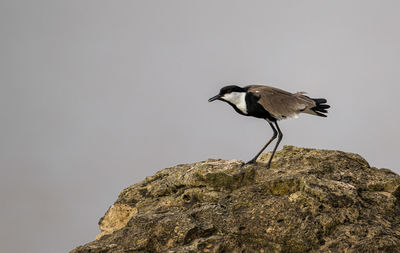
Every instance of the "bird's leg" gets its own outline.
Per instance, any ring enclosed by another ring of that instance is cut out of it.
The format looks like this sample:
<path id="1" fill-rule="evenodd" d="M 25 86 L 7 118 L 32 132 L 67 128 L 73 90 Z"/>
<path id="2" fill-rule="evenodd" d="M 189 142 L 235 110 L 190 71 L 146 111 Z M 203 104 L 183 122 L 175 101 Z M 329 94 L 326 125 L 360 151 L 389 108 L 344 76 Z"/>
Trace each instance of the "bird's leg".
<path id="1" fill-rule="evenodd" d="M 275 124 L 278 131 L 278 139 L 276 144 L 274 148 L 270 158 L 268 162 L 266 167 L 269 168 L 273 157 L 276 151 L 276 150 L 282 139 L 283 135 L 276 121 Z"/>
<path id="2" fill-rule="evenodd" d="M 273 132 L 274 132 L 272 137 L 265 145 L 257 154 L 254 158 L 247 162 L 246 164 L 250 164 L 251 163 L 255 164 L 257 159 L 259 156 L 273 140 L 277 137 L 278 133 L 274 126 L 270 121 L 269 123 L 270 125 L 273 130 Z"/>

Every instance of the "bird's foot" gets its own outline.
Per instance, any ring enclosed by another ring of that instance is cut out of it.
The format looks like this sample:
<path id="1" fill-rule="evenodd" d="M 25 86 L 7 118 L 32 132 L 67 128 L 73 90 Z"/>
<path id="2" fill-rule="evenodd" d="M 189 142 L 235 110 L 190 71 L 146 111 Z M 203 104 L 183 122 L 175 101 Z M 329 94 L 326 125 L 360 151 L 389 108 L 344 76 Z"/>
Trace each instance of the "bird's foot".
<path id="1" fill-rule="evenodd" d="M 269 169 L 270 167 L 270 163 L 271 162 L 267 163 L 266 168 Z"/>
<path id="2" fill-rule="evenodd" d="M 244 164 L 245 165 L 251 164 L 256 165 L 256 161 L 257 160 L 253 159 L 249 161 Z"/>

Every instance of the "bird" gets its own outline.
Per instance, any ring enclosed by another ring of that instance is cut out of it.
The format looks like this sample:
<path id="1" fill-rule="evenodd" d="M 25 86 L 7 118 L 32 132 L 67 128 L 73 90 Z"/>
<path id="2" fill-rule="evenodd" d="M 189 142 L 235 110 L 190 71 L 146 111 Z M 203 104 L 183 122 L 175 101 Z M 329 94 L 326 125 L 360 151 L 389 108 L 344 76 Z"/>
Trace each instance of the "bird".
<path id="1" fill-rule="evenodd" d="M 245 164 L 256 164 L 256 161 L 260 154 L 266 149 L 268 145 L 278 137 L 278 139 L 275 145 L 266 167 L 270 168 L 271 162 L 276 151 L 283 137 L 283 135 L 278 125 L 278 121 L 290 118 L 298 118 L 299 113 L 305 113 L 321 117 L 327 117 L 327 109 L 330 108 L 325 98 L 311 98 L 305 95 L 306 92 L 291 93 L 281 89 L 269 86 L 261 85 L 252 85 L 241 87 L 234 85 L 222 87 L 216 96 L 211 97 L 208 101 L 211 102 L 218 100 L 225 102 L 232 106 L 237 113 L 245 116 L 249 116 L 266 120 L 269 124 L 273 131 L 273 135 L 257 154 Z"/>

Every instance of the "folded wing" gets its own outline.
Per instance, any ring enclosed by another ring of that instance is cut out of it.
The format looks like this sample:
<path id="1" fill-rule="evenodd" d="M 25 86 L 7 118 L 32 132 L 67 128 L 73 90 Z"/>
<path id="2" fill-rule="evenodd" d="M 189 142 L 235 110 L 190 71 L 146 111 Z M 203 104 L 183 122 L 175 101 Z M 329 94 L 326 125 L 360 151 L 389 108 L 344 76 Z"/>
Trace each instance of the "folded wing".
<path id="1" fill-rule="evenodd" d="M 267 86 L 257 85 L 251 85 L 251 86 L 244 87 L 255 96 L 259 98 L 258 103 L 262 105 L 271 115 L 277 119 L 282 119 L 290 117 L 297 117 L 297 113 L 298 114 L 302 112 L 309 113 L 314 111 L 310 110 L 316 106 L 316 102 L 312 99 L 308 97 L 303 95 L 303 92 L 293 93 L 295 94 L 276 88 Z"/>

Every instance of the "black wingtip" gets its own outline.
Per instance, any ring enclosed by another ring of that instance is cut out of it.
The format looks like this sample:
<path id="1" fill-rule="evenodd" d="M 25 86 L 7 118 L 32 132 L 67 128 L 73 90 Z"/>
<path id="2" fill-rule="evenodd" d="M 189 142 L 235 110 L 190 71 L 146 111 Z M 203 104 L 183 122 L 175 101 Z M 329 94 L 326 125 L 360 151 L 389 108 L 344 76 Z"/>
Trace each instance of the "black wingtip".
<path id="1" fill-rule="evenodd" d="M 312 99 L 315 101 L 316 105 L 315 107 L 311 108 L 315 113 L 317 115 L 323 117 L 327 117 L 327 115 L 322 113 L 328 113 L 327 109 L 331 108 L 330 107 L 330 105 L 324 103 L 327 103 L 327 100 L 323 98 L 318 98 L 316 99 Z"/>
<path id="2" fill-rule="evenodd" d="M 316 111 L 314 109 L 315 114 L 321 117 L 327 117 L 327 115 Z"/>
<path id="3" fill-rule="evenodd" d="M 318 99 L 313 99 L 316 103 L 317 104 L 322 104 L 327 103 L 327 100 L 323 98 L 316 98 Z"/>

